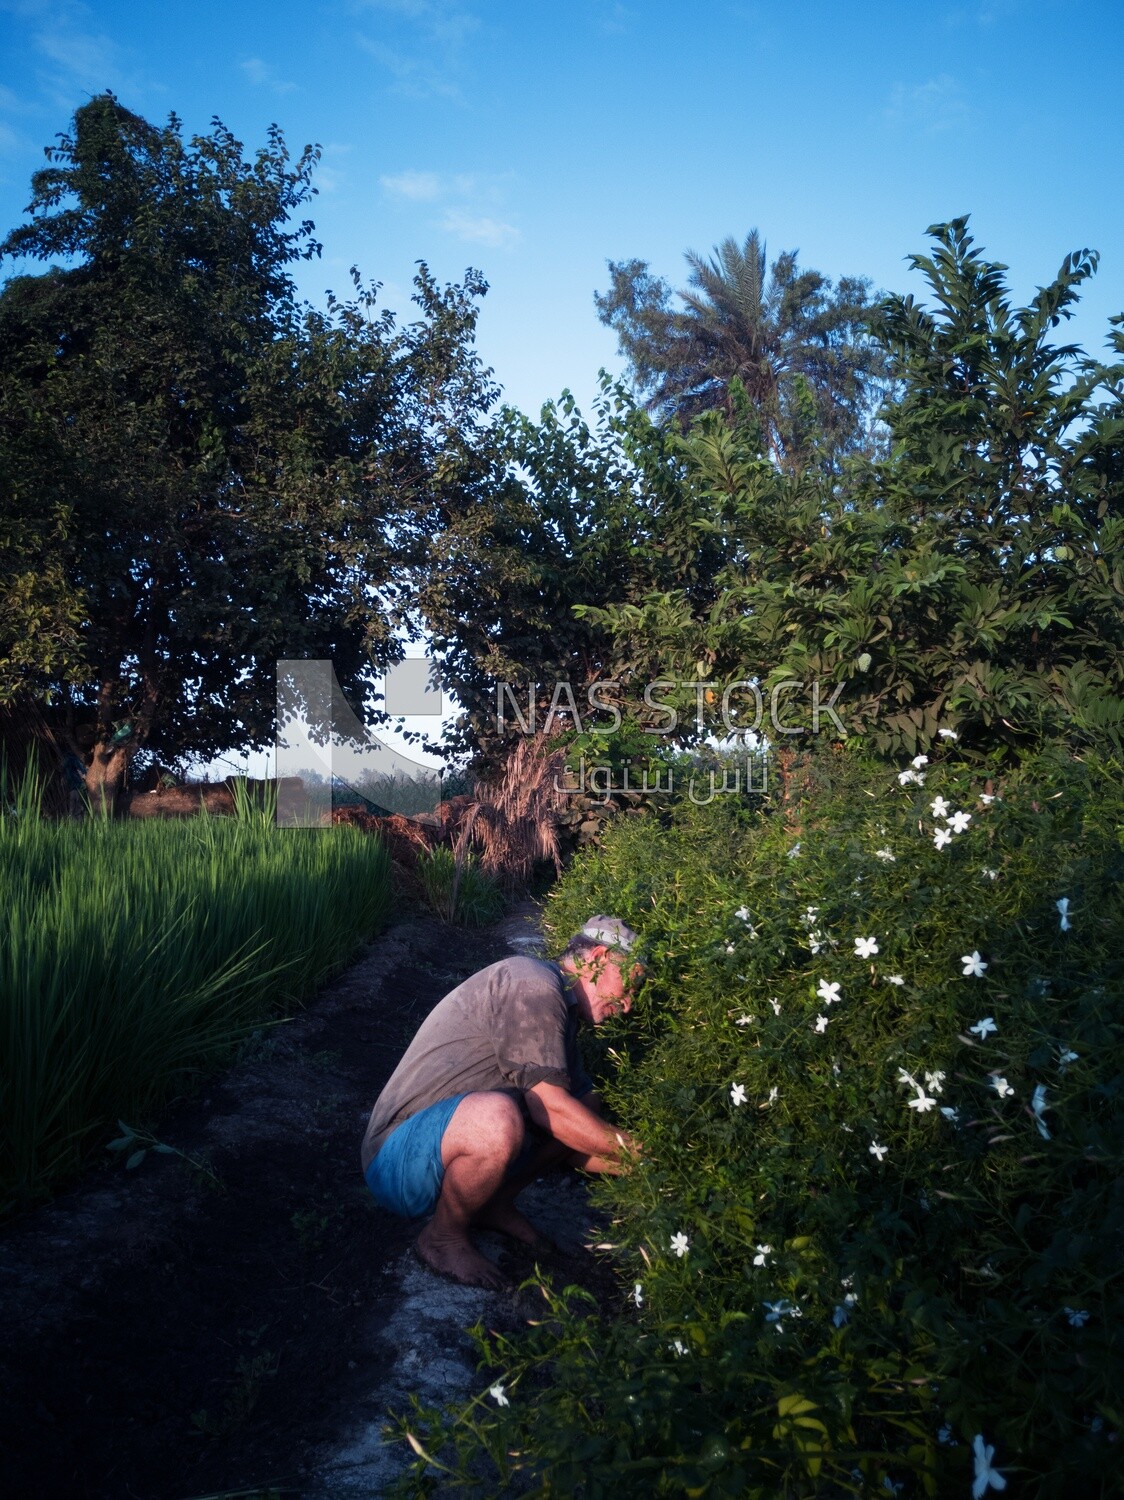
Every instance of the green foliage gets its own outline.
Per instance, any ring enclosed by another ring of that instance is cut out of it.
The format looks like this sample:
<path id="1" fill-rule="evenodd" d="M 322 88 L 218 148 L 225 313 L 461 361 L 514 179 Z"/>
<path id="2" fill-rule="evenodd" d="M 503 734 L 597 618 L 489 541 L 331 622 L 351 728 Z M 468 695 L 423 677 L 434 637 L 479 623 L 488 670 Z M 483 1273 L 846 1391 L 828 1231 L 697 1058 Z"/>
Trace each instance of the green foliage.
<path id="1" fill-rule="evenodd" d="M 402 1425 L 466 1487 L 492 1494 L 508 1482 L 536 1495 L 862 1495 L 896 1484 L 906 1495 L 970 1493 L 975 1437 L 996 1448 L 994 1463 L 1023 1496 L 1115 1493 L 1124 1310 L 1119 1248 L 1124 1229 L 1124 1050 L 1121 880 L 1124 852 L 1120 766 L 1041 757 L 987 792 L 968 763 L 950 757 L 905 779 L 836 757 L 799 830 L 724 803 L 680 808 L 668 829 L 646 819 L 617 824 L 599 855 L 578 859 L 548 905 L 549 927 L 559 942 L 589 910 L 617 911 L 640 930 L 652 960 L 647 996 L 599 1051 L 602 1092 L 644 1149 L 632 1174 L 600 1185 L 621 1286 L 621 1314 L 607 1323 L 570 1296 L 547 1292 L 543 1320 L 525 1336 L 479 1338 L 509 1405 L 481 1396 L 465 1414 L 416 1413 Z"/>
<path id="2" fill-rule="evenodd" d="M 0 608 L 0 702 L 18 692 L 44 697 L 60 744 L 86 757 L 91 792 L 104 784 L 110 803 L 130 756 L 146 745 L 168 762 L 273 739 L 273 663 L 286 658 L 331 657 L 342 688 L 361 697 L 371 672 L 401 649 L 392 626 L 402 613 L 401 584 L 430 524 L 442 464 L 454 468 L 474 421 L 493 397 L 470 345 L 482 280 L 470 271 L 463 287 L 440 288 L 422 265 L 414 283 L 420 320 L 399 330 L 354 272 L 355 299 L 318 312 L 297 302 L 289 264 L 320 253 L 309 221 L 296 218 L 311 199 L 318 147 L 292 161 L 277 128 L 251 160 L 222 123 L 185 143 L 177 117 L 158 129 L 103 94 L 84 104 L 32 183 L 31 221 L 8 234 L 0 253 L 55 262 L 42 275 L 12 277 L 0 294 L 0 464 L 4 601 Z"/>
<path id="3" fill-rule="evenodd" d="M 963 219 L 934 228 L 935 255 L 913 259 L 929 279 L 936 310 L 924 310 L 911 297 L 888 299 L 875 326 L 894 365 L 896 398 L 883 409 L 893 449 L 877 463 L 851 463 L 836 482 L 818 474 L 778 475 L 762 462 L 751 434 L 710 413 L 676 444 L 647 445 L 665 463 L 666 485 L 678 486 L 700 536 L 722 538 L 717 567 L 702 598 L 685 585 L 654 587 L 630 599 L 587 602 L 582 618 L 608 635 L 619 670 L 645 676 L 754 680 L 766 697 L 784 681 L 822 684 L 821 700 L 842 688 L 838 711 L 854 744 L 891 756 L 927 750 L 941 724 L 959 729 L 963 746 L 983 755 L 1019 756 L 1055 739 L 1120 746 L 1124 717 L 1124 575 L 1120 566 L 1124 461 L 1124 364 L 1100 365 L 1050 337 L 1097 261 L 1090 252 L 1076 252 L 1026 309 L 1011 310 L 1001 272 L 975 249 Z M 810 729 L 807 707 L 796 725 Z"/>
<path id="4" fill-rule="evenodd" d="M 497 881 L 481 869 L 475 856 L 467 851 L 457 855 L 446 845 L 438 845 L 418 855 L 417 869 L 428 903 L 437 915 L 446 921 L 461 923 L 466 926 L 485 926 L 501 917 L 505 904 L 503 894 Z"/>
<path id="5" fill-rule="evenodd" d="M 560 733 L 576 726 L 564 711 L 576 707 L 584 729 L 606 728 L 616 708 L 636 725 L 661 721 L 641 699 L 647 665 L 660 677 L 666 629 L 642 661 L 633 625 L 643 613 L 666 606 L 703 620 L 711 619 L 739 543 L 728 525 L 732 503 L 717 504 L 706 487 L 685 481 L 683 440 L 661 429 L 605 376 L 591 426 L 568 397 L 544 407 L 539 423 L 506 410 L 495 427 L 494 471 L 459 512 L 447 508 L 445 528 L 435 536 L 420 597 L 446 683 L 466 710 L 460 729 L 464 746 L 499 759 L 504 741 L 496 726 L 498 684 L 509 683 L 524 719 L 531 700 L 538 726 Z M 771 465 L 755 456 L 763 484 L 776 479 Z M 509 736 L 518 721 L 509 698 L 503 701 Z M 556 695 L 557 683 L 570 684 L 575 701 Z M 694 713 L 691 696 L 680 706 Z M 694 657 L 687 677 L 698 676 Z"/>
<path id="6" fill-rule="evenodd" d="M 0 1211 L 32 1201 L 75 1172 L 118 1117 L 143 1119 L 190 1079 L 230 1057 L 233 1044 L 304 997 L 385 920 L 391 899 L 389 859 L 379 841 L 352 829 L 275 829 L 256 819 L 55 823 L 38 819 L 26 788 L 0 822 Z M 154 1139 L 134 1128 L 129 1153 L 159 1148 Z"/>
<path id="7" fill-rule="evenodd" d="M 785 468 L 798 471 L 812 462 L 830 462 L 869 440 L 871 420 L 885 366 L 884 356 L 869 335 L 869 280 L 844 276 L 836 288 L 819 272 L 798 269 L 796 252 L 783 252 L 767 271 L 766 247 L 756 230 L 751 230 L 743 246 L 727 237 L 709 260 L 688 251 L 689 289 L 675 293 L 683 307 L 673 308 L 671 288 L 638 260 L 609 264 L 612 288 L 595 299 L 601 320 L 617 333 L 622 354 L 629 362 L 635 386 L 659 420 L 677 419 L 685 428 L 697 414 L 720 407 L 735 418 L 740 395 L 752 413 L 756 439 Z"/>

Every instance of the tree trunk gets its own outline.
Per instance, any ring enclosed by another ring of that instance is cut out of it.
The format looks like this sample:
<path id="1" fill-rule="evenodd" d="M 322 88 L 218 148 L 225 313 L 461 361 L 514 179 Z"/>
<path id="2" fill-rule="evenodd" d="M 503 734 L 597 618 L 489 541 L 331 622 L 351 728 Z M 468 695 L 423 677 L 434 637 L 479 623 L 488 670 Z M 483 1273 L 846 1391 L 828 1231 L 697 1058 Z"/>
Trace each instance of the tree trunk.
<path id="1" fill-rule="evenodd" d="M 94 747 L 92 758 L 86 772 L 86 789 L 91 812 L 96 815 L 113 817 L 116 813 L 119 796 L 122 789 L 130 755 L 129 746 L 116 746 L 110 741 L 99 741 Z"/>

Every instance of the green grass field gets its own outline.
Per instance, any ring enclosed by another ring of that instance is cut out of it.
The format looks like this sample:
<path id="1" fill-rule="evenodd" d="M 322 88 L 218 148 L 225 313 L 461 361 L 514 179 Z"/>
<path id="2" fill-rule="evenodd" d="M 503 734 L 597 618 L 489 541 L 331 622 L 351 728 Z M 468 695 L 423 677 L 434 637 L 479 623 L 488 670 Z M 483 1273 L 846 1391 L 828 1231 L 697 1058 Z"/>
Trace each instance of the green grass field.
<path id="1" fill-rule="evenodd" d="M 74 1173 L 113 1129 L 119 1116 L 136 1122 L 191 1085 L 195 1076 L 226 1061 L 239 1039 L 293 1008 L 383 924 L 391 903 L 390 860 L 379 841 L 349 828 L 279 829 L 244 805 L 238 820 L 197 818 L 182 822 L 51 822 L 38 816 L 34 792 L 25 788 L 0 816 L 0 1214 L 34 1201 Z"/>

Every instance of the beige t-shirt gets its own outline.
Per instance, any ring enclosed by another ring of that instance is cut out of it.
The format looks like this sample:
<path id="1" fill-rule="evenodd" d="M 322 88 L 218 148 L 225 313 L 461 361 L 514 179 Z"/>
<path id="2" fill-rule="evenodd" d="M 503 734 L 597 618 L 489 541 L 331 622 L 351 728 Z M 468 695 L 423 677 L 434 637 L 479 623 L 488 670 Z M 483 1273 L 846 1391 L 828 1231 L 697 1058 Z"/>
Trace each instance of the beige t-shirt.
<path id="1" fill-rule="evenodd" d="M 578 1015 L 558 965 L 523 956 L 507 958 L 476 973 L 438 1002 L 423 1023 L 374 1106 L 363 1142 L 361 1157 L 364 1172 L 391 1131 L 408 1118 L 435 1103 L 461 1093 L 500 1090 L 519 1096 L 544 1080 L 559 1085 L 578 1097 L 593 1088 L 580 1060 L 577 1039 Z"/>

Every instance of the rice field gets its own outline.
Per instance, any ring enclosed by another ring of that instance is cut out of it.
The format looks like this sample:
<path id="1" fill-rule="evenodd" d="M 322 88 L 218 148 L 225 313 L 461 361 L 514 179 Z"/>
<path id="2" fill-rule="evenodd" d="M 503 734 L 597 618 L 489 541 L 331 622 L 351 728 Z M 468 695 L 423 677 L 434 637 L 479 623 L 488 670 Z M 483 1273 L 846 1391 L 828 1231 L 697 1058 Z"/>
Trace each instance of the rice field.
<path id="1" fill-rule="evenodd" d="M 189 1087 L 197 1076 L 227 1060 L 238 1041 L 292 1009 L 384 923 L 391 904 L 390 860 L 378 840 L 348 827 L 276 829 L 268 815 L 242 805 L 239 819 L 55 822 L 39 817 L 34 788 L 26 785 L 12 804 L 0 808 L 0 1215 L 38 1199 L 78 1170 L 123 1117 L 134 1124 Z"/>

